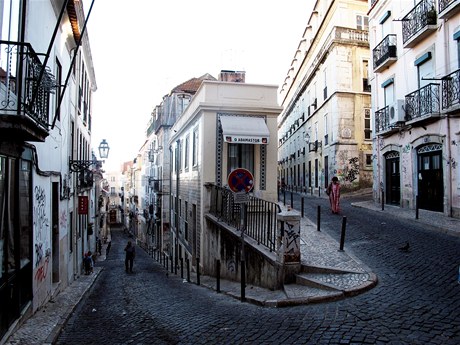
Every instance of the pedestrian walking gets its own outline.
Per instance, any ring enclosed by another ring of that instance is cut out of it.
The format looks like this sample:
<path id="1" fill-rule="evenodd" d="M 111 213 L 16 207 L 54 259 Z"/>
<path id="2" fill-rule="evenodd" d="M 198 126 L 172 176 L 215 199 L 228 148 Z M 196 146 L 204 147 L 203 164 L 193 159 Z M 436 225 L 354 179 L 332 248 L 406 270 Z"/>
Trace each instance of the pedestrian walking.
<path id="1" fill-rule="evenodd" d="M 126 272 L 132 273 L 133 271 L 133 263 L 135 256 L 135 248 L 131 241 L 128 241 L 127 245 L 124 250 L 125 250 L 126 253 L 125 258 L 125 268 Z"/>
<path id="2" fill-rule="evenodd" d="M 331 181 L 326 190 L 326 193 L 329 197 L 331 209 L 333 214 L 338 214 L 340 211 L 340 191 L 341 187 L 338 178 L 334 176 Z"/>
<path id="3" fill-rule="evenodd" d="M 88 251 L 88 252 L 84 254 L 83 263 L 86 276 L 87 275 L 91 274 L 93 272 L 93 268 L 94 264 L 91 251 Z"/>

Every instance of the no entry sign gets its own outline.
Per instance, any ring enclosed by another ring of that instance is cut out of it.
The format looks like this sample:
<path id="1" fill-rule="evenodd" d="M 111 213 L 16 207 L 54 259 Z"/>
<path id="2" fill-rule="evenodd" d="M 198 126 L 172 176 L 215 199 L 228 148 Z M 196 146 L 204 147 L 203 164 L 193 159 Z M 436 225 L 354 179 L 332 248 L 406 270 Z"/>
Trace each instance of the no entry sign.
<path id="1" fill-rule="evenodd" d="M 237 168 L 230 173 L 228 177 L 228 185 L 231 190 L 236 193 L 243 191 L 247 193 L 252 190 L 254 182 L 254 178 L 250 171 L 246 169 L 241 168 Z"/>

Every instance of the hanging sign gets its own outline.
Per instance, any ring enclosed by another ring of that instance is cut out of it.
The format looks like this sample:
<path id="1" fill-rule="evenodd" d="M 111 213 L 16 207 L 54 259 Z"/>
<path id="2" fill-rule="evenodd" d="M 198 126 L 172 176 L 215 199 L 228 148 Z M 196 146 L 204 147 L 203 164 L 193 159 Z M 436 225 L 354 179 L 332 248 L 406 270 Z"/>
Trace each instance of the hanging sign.
<path id="1" fill-rule="evenodd" d="M 78 214 L 88 214 L 88 196 L 79 196 L 78 199 Z"/>

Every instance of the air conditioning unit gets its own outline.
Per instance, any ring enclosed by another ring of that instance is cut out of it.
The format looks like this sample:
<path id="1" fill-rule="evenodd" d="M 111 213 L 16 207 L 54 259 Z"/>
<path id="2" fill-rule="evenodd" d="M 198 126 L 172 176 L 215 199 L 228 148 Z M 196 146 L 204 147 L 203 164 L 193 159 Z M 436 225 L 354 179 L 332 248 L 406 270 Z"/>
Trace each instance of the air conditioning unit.
<path id="1" fill-rule="evenodd" d="M 389 123 L 390 125 L 394 125 L 405 121 L 405 113 L 404 100 L 397 100 L 397 101 L 389 106 Z"/>

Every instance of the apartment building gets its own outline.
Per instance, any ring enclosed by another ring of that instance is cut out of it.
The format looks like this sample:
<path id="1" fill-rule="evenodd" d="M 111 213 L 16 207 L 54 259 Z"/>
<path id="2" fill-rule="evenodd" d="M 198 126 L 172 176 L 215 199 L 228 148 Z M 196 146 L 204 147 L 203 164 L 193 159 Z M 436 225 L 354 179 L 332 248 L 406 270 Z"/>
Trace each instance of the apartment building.
<path id="1" fill-rule="evenodd" d="M 326 187 L 333 176 L 338 176 L 344 190 L 356 189 L 372 185 L 372 138 L 371 115 L 371 91 L 368 75 L 370 58 L 368 28 L 368 1 L 352 0 L 317 0 L 309 17 L 307 24 L 284 81 L 280 87 L 279 96 L 283 109 L 278 120 L 278 177 L 281 185 L 293 190 L 319 193 Z"/>
<path id="2" fill-rule="evenodd" d="M 458 166 L 460 155 L 460 98 L 459 94 L 460 74 L 460 2 L 451 0 L 423 0 L 419 2 L 371 0 L 369 13 L 370 39 L 372 55 L 371 63 L 372 111 L 375 125 L 374 138 L 374 200 L 405 208 L 430 210 L 454 217 L 460 217 L 460 173 Z"/>
<path id="3" fill-rule="evenodd" d="M 85 251 L 95 249 L 95 235 L 92 220 L 95 214 L 92 167 L 97 169 L 91 148 L 92 94 L 96 89 L 95 76 L 88 37 L 82 30 L 86 20 L 81 1 L 71 1 L 66 2 L 51 0 L 47 1 L 0 1 L 0 148 L 0 258 L 0 337 L 5 337 L 16 320 L 31 314 L 80 275 L 82 258 Z"/>
<path id="4" fill-rule="evenodd" d="M 203 81 L 190 103 L 171 128 L 168 148 L 171 152 L 170 191 L 171 198 L 170 215 L 171 238 L 169 255 L 173 258 L 176 267 L 180 260 L 188 260 L 196 268 L 199 264 L 202 270 L 210 272 L 215 268 L 211 266 L 214 259 L 208 255 L 211 246 L 209 228 L 204 215 L 210 211 L 210 187 L 215 186 L 229 188 L 228 178 L 230 173 L 239 167 L 251 172 L 253 177 L 253 194 L 262 199 L 273 202 L 277 200 L 276 171 L 277 137 L 277 118 L 281 111 L 276 98 L 276 86 L 245 83 L 245 73 L 238 71 L 222 71 L 218 81 Z"/>

